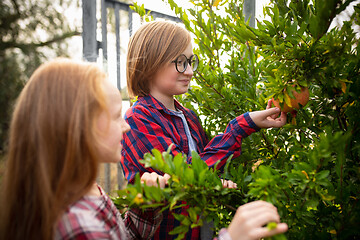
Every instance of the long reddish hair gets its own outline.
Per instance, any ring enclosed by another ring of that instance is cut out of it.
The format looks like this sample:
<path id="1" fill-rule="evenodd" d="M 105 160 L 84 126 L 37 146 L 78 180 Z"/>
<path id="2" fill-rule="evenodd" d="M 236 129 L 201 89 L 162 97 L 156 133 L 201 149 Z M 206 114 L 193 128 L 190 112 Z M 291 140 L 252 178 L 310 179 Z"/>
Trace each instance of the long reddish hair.
<path id="1" fill-rule="evenodd" d="M 56 222 L 68 205 L 76 201 L 88 192 L 96 179 L 98 164 L 98 150 L 96 120 L 101 111 L 106 110 L 106 103 L 102 84 L 107 75 L 95 65 L 90 63 L 83 63 L 65 59 L 56 59 L 39 67 L 33 74 L 21 93 L 16 104 L 11 122 L 9 138 L 9 148 L 7 156 L 6 172 L 3 180 L 0 207 L 0 239 L 52 239 Z"/>

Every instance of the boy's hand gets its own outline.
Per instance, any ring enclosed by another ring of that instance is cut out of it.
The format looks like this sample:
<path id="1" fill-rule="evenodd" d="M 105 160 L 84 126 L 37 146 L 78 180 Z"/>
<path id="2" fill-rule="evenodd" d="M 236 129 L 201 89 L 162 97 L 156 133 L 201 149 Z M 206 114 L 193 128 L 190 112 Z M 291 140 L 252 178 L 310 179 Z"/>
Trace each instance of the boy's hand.
<path id="1" fill-rule="evenodd" d="M 280 117 L 278 117 L 280 110 L 279 108 L 271 108 L 272 101 L 270 98 L 267 105 L 266 110 L 251 112 L 249 114 L 251 118 L 254 122 L 259 128 L 271 128 L 273 127 L 278 128 L 284 126 L 286 123 L 286 114 L 285 112 L 281 112 Z"/>
<path id="2" fill-rule="evenodd" d="M 227 180 L 221 179 L 222 184 L 224 188 L 237 188 L 237 184 L 230 180 Z"/>
<path id="3" fill-rule="evenodd" d="M 158 182 L 160 187 L 160 188 L 164 188 L 171 176 L 167 174 L 164 174 L 164 176 L 162 176 L 154 172 L 150 173 L 149 172 L 145 172 L 141 177 L 141 182 L 144 183 L 149 186 L 158 186 Z"/>

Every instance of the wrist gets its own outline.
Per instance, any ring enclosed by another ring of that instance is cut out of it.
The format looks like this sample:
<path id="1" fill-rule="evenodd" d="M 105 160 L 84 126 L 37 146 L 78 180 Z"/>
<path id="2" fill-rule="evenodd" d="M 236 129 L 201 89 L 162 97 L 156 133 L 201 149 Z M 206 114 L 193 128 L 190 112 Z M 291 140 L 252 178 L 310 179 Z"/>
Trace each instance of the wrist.
<path id="1" fill-rule="evenodd" d="M 255 131 L 259 131 L 261 128 L 260 126 L 259 128 L 257 121 L 256 116 L 254 116 L 254 112 L 248 112 L 244 114 L 244 117 L 250 127 L 254 129 Z"/>

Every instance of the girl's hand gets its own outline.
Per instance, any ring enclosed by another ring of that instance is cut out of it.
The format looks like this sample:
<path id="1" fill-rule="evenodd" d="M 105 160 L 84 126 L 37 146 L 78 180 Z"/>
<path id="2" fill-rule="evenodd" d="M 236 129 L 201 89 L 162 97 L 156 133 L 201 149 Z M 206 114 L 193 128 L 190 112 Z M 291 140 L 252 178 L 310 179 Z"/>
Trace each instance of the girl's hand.
<path id="1" fill-rule="evenodd" d="M 230 180 L 227 180 L 221 179 L 222 184 L 224 188 L 237 188 L 237 184 Z"/>
<path id="2" fill-rule="evenodd" d="M 228 228 L 228 232 L 233 240 L 253 240 L 272 236 L 277 234 L 282 233 L 287 231 L 288 227 L 286 223 L 280 223 L 280 218 L 278 214 L 277 209 L 270 203 L 263 201 L 253 201 L 255 202 L 248 203 L 239 207 L 233 219 Z M 265 225 L 270 222 L 274 222 L 278 223 L 276 229 L 269 230 Z"/>
<path id="3" fill-rule="evenodd" d="M 164 188 L 171 176 L 167 174 L 164 174 L 164 176 L 162 176 L 154 172 L 150 173 L 149 172 L 145 172 L 141 177 L 141 182 L 144 183 L 149 186 L 158 186 L 158 181 L 159 183 L 160 188 Z"/>
<path id="4" fill-rule="evenodd" d="M 254 122 L 259 128 L 271 128 L 273 127 L 278 128 L 284 126 L 286 123 L 286 114 L 285 112 L 281 112 L 280 117 L 278 117 L 280 110 L 279 108 L 271 108 L 272 101 L 270 98 L 267 105 L 266 110 L 251 112 L 249 114 L 251 118 Z"/>

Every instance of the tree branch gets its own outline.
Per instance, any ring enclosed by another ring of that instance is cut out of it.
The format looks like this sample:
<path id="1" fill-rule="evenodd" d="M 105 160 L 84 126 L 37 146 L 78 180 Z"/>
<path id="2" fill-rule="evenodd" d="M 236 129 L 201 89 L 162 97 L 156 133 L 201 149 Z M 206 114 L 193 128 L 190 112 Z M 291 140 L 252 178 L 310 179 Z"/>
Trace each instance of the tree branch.
<path id="1" fill-rule="evenodd" d="M 59 42 L 71 37 L 81 35 L 81 32 L 77 31 L 71 31 L 73 32 L 68 32 L 63 34 L 63 35 L 53 37 L 53 38 L 47 41 L 35 43 L 19 43 L 12 41 L 14 42 L 0 42 L 0 49 L 4 50 L 5 49 L 14 48 L 18 48 L 22 50 L 22 51 L 26 51 L 30 48 L 36 48 L 51 45 L 52 43 Z"/>
<path id="2" fill-rule="evenodd" d="M 208 87 L 212 89 L 219 95 L 224 99 L 225 98 L 224 95 L 221 94 L 215 87 L 211 86 L 210 85 L 206 83 L 206 79 L 204 78 L 200 72 L 197 72 L 197 74 L 204 80 L 202 80 Z M 199 78 L 196 78 L 196 75 L 195 78 L 197 79 Z"/>

